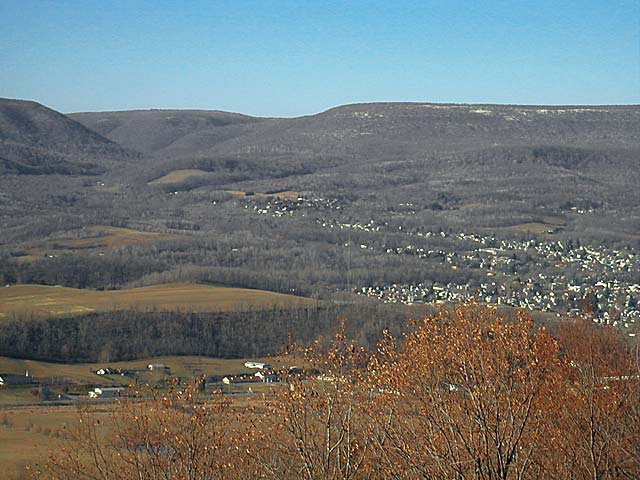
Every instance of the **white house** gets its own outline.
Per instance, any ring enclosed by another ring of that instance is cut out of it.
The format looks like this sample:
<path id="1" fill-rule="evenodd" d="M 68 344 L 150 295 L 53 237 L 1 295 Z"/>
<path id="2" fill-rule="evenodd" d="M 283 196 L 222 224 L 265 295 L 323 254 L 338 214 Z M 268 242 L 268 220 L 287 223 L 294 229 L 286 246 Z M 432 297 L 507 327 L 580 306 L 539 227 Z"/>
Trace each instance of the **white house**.
<path id="1" fill-rule="evenodd" d="M 168 369 L 170 368 L 163 364 L 149 364 L 147 367 L 149 371 L 165 371 L 170 370 Z"/>
<path id="2" fill-rule="evenodd" d="M 120 396 L 120 393 L 126 388 L 122 387 L 97 387 L 88 393 L 90 398 L 114 398 Z"/>
<path id="3" fill-rule="evenodd" d="M 266 363 L 260 362 L 258 362 L 248 361 L 244 363 L 245 368 L 256 369 L 264 369 L 271 368 L 271 365 Z"/>

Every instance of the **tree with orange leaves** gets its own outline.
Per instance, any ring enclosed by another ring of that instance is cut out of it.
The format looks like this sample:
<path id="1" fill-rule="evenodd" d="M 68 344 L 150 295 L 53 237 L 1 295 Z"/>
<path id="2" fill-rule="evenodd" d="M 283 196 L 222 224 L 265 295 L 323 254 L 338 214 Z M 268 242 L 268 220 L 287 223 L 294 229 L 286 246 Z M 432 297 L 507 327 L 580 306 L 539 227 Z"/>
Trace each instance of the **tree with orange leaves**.
<path id="1" fill-rule="evenodd" d="M 387 478 L 416 478 L 443 479 L 458 478 L 501 479 L 540 478 L 544 473 L 544 462 L 540 460 L 547 454 L 550 430 L 547 420 L 552 411 L 562 378 L 562 364 L 558 343 L 542 329 L 535 328 L 531 319 L 523 314 L 511 322 L 498 316 L 493 309 L 475 304 L 457 308 L 453 311 L 446 310 L 417 322 L 412 332 L 397 346 L 388 341 L 376 370 L 386 403 L 394 405 L 396 422 L 392 423 L 384 452 L 388 467 Z"/>
<path id="2" fill-rule="evenodd" d="M 325 348 L 321 342 L 300 351 L 304 374 L 287 374 L 284 381 L 236 416 L 223 396 L 201 400 L 196 394 L 197 387 L 120 403 L 110 444 L 103 439 L 91 414 L 84 414 L 76 448 L 50 463 L 49 477 L 65 479 L 76 478 L 256 478 L 286 480 L 470 479 L 513 480 L 545 478 L 572 479 L 640 478 L 640 373 L 631 351 L 614 331 L 584 323 L 564 323 L 554 337 L 524 313 L 508 320 L 490 307 L 472 304 L 444 310 L 413 323 L 404 338 L 396 339 L 385 333 L 377 351 L 370 353 L 346 338 L 344 325 Z"/>
<path id="3" fill-rule="evenodd" d="M 632 345 L 622 339 L 619 333 L 612 327 L 596 325 L 586 318 L 561 324 L 558 334 L 565 356 L 570 365 L 565 376 L 564 405 L 556 420 L 562 427 L 562 441 L 560 446 L 565 458 L 564 478 L 579 479 L 591 479 L 640 478 L 640 366 L 636 361 Z"/>
<path id="4" fill-rule="evenodd" d="M 345 480 L 375 478 L 383 478 L 377 447 L 384 432 L 373 418 L 373 399 L 366 377 L 369 355 L 363 348 L 346 339 L 343 322 L 338 332 L 331 340 L 328 348 L 322 348 L 317 341 L 312 347 L 294 350 L 296 361 L 305 365 L 306 374 L 290 376 L 287 383 L 265 398 L 266 414 L 255 422 L 248 455 L 255 460 L 257 477 L 278 480 L 286 479 L 325 480 Z"/>
<path id="5" fill-rule="evenodd" d="M 237 447 L 232 440 L 233 416 L 229 410 L 229 402 L 219 394 L 205 400 L 199 397 L 199 382 L 184 387 L 174 382 L 165 393 L 147 387 L 132 391 L 129 397 L 120 400 L 109 417 L 106 428 L 97 414 L 97 406 L 85 405 L 80 409 L 78 427 L 61 451 L 50 459 L 43 472 L 37 472 L 38 477 L 66 480 L 91 479 L 156 479 L 193 480 L 234 478 L 239 469 L 233 460 Z"/>

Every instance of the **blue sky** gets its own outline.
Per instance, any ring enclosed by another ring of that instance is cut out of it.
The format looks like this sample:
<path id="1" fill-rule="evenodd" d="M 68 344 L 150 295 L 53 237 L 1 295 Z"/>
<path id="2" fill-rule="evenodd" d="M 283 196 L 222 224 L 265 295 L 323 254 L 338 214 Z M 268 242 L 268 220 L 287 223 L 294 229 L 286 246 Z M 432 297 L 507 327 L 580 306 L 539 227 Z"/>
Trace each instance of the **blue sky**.
<path id="1" fill-rule="evenodd" d="M 601 104 L 640 103 L 640 3 L 636 0 L 442 1 L 334 1 L 240 0 L 218 1 L 53 1 L 1 0 L 0 5 L 0 97 L 33 99 L 63 112 L 149 108 L 190 108 L 219 109 L 266 116 L 294 116 L 315 113 L 340 104 L 370 101 L 402 101 L 475 103 L 562 104 Z"/>

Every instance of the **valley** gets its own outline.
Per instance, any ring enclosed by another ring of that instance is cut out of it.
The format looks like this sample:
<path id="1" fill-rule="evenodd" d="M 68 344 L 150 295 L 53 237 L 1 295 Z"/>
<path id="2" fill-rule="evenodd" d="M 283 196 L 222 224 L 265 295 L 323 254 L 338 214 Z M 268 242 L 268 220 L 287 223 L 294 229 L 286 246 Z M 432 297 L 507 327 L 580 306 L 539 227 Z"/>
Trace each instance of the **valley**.
<path id="1" fill-rule="evenodd" d="M 340 303 L 365 300 L 428 305 L 477 299 L 495 306 L 512 306 L 559 316 L 590 311 L 598 321 L 617 325 L 628 334 L 636 333 L 639 303 L 638 234 L 640 223 L 639 168 L 640 111 L 637 106 L 563 107 L 405 103 L 353 104 L 300 118 L 261 118 L 217 111 L 164 110 L 82 113 L 65 116 L 34 103 L 2 100 L 0 157 L 16 159 L 16 145 L 48 151 L 78 165 L 99 164 L 102 172 L 7 171 L 0 177 L 1 197 L 0 280 L 8 292 L 30 283 L 91 301 L 50 300 L 52 309 L 37 307 L 37 296 L 31 297 L 35 311 L 58 315 L 127 308 L 205 310 L 195 290 L 208 288 L 198 283 L 296 296 L 301 306 L 309 299 Z M 176 284 L 193 284 L 194 293 L 171 292 Z M 138 297 L 127 291 L 159 292 Z M 246 290 L 237 296 L 251 298 Z"/>
<path id="2" fill-rule="evenodd" d="M 124 290 L 93 291 L 54 286 L 30 285 L 14 285 L 0 290 L 0 319 L 12 315 L 29 315 L 35 317 L 45 317 L 114 310 L 165 311 L 206 312 L 242 310 L 251 308 L 260 309 L 295 307 L 315 304 L 310 299 L 265 291 L 182 283 L 184 284 L 163 284 Z"/>
<path id="3" fill-rule="evenodd" d="M 265 370 L 259 381 L 245 361 L 270 363 L 292 343 L 322 345 L 344 324 L 345 333 L 362 347 L 374 350 L 383 331 L 400 339 L 416 320 L 445 308 L 475 302 L 495 308 L 513 322 L 523 310 L 551 331 L 561 331 L 566 322 L 587 316 L 598 326 L 610 326 L 631 349 L 640 335 L 640 168 L 640 108 L 636 106 L 572 107 L 390 103 L 347 105 L 300 118 L 261 118 L 219 111 L 161 110 L 61 114 L 36 103 L 0 100 L 0 379 L 0 446 L 0 459 L 9 459 L 12 475 L 40 459 L 65 436 L 76 405 L 129 385 L 150 384 L 167 393 L 172 378 L 207 377 L 206 396 L 222 389 L 238 408 L 266 408 L 262 395 L 275 395 L 269 382 L 294 382 L 300 378 Z M 95 399 L 100 418 L 109 423 L 119 403 L 105 397 Z"/>

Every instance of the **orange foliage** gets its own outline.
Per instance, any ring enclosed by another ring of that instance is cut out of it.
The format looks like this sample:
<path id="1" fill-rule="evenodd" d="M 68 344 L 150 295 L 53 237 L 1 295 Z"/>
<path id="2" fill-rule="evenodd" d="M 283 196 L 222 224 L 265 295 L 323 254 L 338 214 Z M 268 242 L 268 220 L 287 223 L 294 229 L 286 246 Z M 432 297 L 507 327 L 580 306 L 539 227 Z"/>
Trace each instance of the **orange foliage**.
<path id="1" fill-rule="evenodd" d="M 369 353 L 345 337 L 343 327 L 326 348 L 316 345 L 296 352 L 309 374 L 293 377 L 236 415 L 224 396 L 198 397 L 194 388 L 142 400 L 122 402 L 111 443 L 102 440 L 87 412 L 75 448 L 53 459 L 48 470 L 50 478 L 148 478 L 209 479 L 222 478 L 307 479 L 437 479 L 638 478 L 640 474 L 640 373 L 631 351 L 614 331 L 585 322 L 563 324 L 555 336 L 535 326 L 531 318 L 523 314 L 508 321 L 489 308 L 472 303 L 414 322 L 403 339 L 395 339 L 385 334 L 376 352 Z"/>

